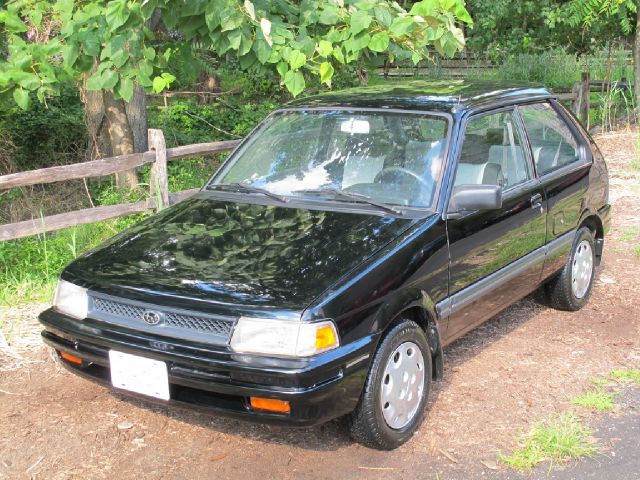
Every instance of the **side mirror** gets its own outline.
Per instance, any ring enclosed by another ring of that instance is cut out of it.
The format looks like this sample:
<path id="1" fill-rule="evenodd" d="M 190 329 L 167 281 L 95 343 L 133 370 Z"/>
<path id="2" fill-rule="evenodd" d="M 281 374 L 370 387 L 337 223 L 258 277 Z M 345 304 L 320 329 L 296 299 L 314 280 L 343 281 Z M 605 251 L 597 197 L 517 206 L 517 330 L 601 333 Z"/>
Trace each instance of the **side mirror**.
<path id="1" fill-rule="evenodd" d="M 448 213 L 448 218 L 454 218 L 456 215 L 466 211 L 487 210 L 494 210 L 502 208 L 502 187 L 495 185 L 459 185 L 454 188 L 449 202 Z"/>

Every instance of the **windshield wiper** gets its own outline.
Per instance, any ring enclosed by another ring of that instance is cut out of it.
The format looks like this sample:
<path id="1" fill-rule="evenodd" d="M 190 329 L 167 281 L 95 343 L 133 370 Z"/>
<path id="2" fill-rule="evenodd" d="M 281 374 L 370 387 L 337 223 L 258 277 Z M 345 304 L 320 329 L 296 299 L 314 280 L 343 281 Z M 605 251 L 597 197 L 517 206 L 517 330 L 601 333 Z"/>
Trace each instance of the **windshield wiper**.
<path id="1" fill-rule="evenodd" d="M 292 193 L 313 194 L 322 194 L 326 193 L 334 195 L 335 197 L 347 199 L 361 203 L 365 203 L 376 207 L 383 210 L 400 216 L 404 215 L 404 211 L 384 203 L 375 201 L 368 196 L 363 194 L 342 190 L 335 188 L 319 188 L 317 189 L 305 189 L 293 191 Z"/>
<path id="2" fill-rule="evenodd" d="M 288 197 L 284 196 L 271 192 L 268 190 L 253 186 L 240 183 L 232 183 L 230 184 L 212 184 L 207 186 L 207 189 L 212 189 L 244 193 L 254 193 L 261 194 L 284 203 L 291 201 Z"/>

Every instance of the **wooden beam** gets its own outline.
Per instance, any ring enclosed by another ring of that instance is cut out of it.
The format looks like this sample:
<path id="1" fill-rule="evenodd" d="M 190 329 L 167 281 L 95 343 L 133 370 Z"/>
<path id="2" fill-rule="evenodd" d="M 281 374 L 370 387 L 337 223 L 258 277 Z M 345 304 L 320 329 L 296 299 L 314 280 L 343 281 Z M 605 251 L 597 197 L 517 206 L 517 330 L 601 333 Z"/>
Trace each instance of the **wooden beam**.
<path id="1" fill-rule="evenodd" d="M 155 209 L 156 205 L 156 198 L 152 198 L 135 203 L 114 205 L 79 210 L 50 216 L 39 219 L 34 219 L 10 224 L 0 225 L 0 241 L 5 241 L 79 225 L 97 222 Z M 170 204 L 173 205 L 201 191 L 197 188 L 173 193 L 169 195 Z"/>
<path id="2" fill-rule="evenodd" d="M 10 224 L 0 225 L 0 241 L 5 241 L 79 225 L 93 223 L 149 210 L 156 203 L 153 201 L 142 201 L 136 203 L 107 206 L 85 209 L 50 216 L 38 219 L 34 219 Z"/>
<path id="3" fill-rule="evenodd" d="M 61 181 L 109 175 L 122 171 L 134 168 L 155 161 L 155 156 L 153 152 L 145 152 L 100 159 L 87 162 L 61 166 L 57 166 L 22 172 L 0 176 L 0 190 L 37 184 L 51 183 Z"/>
<path id="4" fill-rule="evenodd" d="M 166 149 L 167 159 L 170 160 L 174 160 L 193 156 L 206 155 L 233 150 L 242 140 L 229 140 L 227 141 L 223 141 L 188 145 L 170 148 Z"/>
<path id="5" fill-rule="evenodd" d="M 186 190 L 182 191 L 173 193 L 170 194 L 170 204 L 173 205 L 180 202 L 181 201 L 194 195 L 200 191 L 200 190 L 201 189 L 198 188 L 194 189 Z"/>

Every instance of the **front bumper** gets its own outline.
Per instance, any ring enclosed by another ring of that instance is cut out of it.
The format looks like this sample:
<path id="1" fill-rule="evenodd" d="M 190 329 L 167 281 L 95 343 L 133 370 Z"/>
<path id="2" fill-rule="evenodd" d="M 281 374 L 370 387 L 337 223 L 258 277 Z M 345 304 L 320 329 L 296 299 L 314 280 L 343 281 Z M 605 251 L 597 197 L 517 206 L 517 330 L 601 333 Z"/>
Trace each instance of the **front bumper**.
<path id="1" fill-rule="evenodd" d="M 144 398 L 154 402 L 174 404 L 207 410 L 218 414 L 262 422 L 307 426 L 321 423 L 348 413 L 355 408 L 365 381 L 377 337 L 369 336 L 320 355 L 303 359 L 287 359 L 234 353 L 226 347 L 214 346 L 153 335 L 92 319 L 78 320 L 51 309 L 40 313 L 39 320 L 44 325 L 43 340 L 59 352 L 65 352 L 83 360 L 81 366 L 62 359 L 62 363 L 75 373 L 111 388 L 108 353 L 111 349 L 167 362 L 171 399 L 167 402 L 120 390 L 124 394 Z M 289 401 L 291 406 L 289 415 L 255 410 L 249 406 L 248 397 L 262 397 Z"/>

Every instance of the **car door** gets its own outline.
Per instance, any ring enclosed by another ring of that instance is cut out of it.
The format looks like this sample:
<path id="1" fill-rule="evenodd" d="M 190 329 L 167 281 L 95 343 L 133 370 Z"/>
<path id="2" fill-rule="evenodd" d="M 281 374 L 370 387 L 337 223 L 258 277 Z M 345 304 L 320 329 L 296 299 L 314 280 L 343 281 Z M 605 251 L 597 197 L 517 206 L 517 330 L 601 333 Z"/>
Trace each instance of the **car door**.
<path id="1" fill-rule="evenodd" d="M 518 108 L 532 152 L 537 173 L 545 192 L 548 202 L 547 231 L 547 242 L 549 246 L 549 252 L 544 268 L 545 272 L 544 276 L 557 270 L 562 266 L 571 247 L 577 226 L 585 205 L 585 196 L 588 192 L 591 163 L 590 150 L 586 147 L 586 142 L 566 115 L 557 104 L 548 101 L 519 106 Z"/>
<path id="2" fill-rule="evenodd" d="M 535 175 L 528 146 L 524 140 L 521 123 L 516 111 L 510 108 L 472 116 L 466 123 L 462 145 L 456 168 L 453 186 L 468 184 L 490 184 L 503 186 L 503 204 L 501 209 L 468 212 L 448 217 L 447 227 L 450 250 L 450 288 L 448 338 L 452 339 L 466 332 L 503 308 L 529 293 L 537 285 L 542 271 L 546 233 L 545 202 L 543 188 Z"/>

